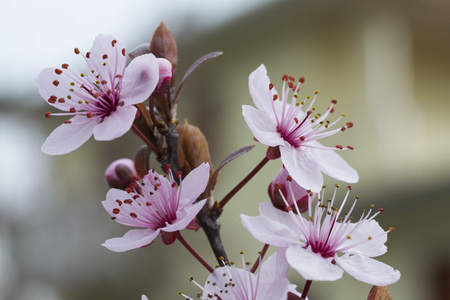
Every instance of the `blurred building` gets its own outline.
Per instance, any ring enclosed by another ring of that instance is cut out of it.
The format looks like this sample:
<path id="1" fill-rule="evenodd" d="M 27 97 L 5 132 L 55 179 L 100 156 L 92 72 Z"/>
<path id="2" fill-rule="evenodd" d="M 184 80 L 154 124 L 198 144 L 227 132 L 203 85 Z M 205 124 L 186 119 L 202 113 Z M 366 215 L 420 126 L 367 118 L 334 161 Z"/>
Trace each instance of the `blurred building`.
<path id="1" fill-rule="evenodd" d="M 395 299 L 450 299 L 450 220 L 447 216 L 450 206 L 449 135 L 447 131 L 450 89 L 450 4 L 446 1 L 278 1 L 221 26 L 194 33 L 188 26 L 176 36 L 179 53 L 179 79 L 195 59 L 211 51 L 223 51 L 224 55 L 201 66 L 186 83 L 180 98 L 178 117 L 200 127 L 208 138 L 214 166 L 231 152 L 254 142 L 241 114 L 241 104 L 252 104 L 247 85 L 248 75 L 262 63 L 266 65 L 271 80 L 277 86 L 283 74 L 306 78 L 302 93 L 310 94 L 319 89 L 318 109 L 326 109 L 331 99 L 337 99 L 336 114 L 344 112 L 355 127 L 322 142 L 328 146 L 350 143 L 356 150 L 342 152 L 342 156 L 360 173 L 360 183 L 354 185 L 354 193 L 360 196 L 359 208 L 366 208 L 371 204 L 385 209 L 385 213 L 377 218 L 384 228 L 395 227 L 397 232 L 389 235 L 388 253 L 378 258 L 403 272 L 401 280 L 390 288 Z M 176 291 L 181 290 L 194 297 L 199 291 L 188 279 L 193 276 L 201 283 L 208 275 L 178 243 L 168 247 L 157 241 L 150 247 L 119 254 L 110 252 L 99 245 L 106 239 L 121 235 L 128 229 L 111 221 L 101 205 L 107 190 L 102 181 L 102 175 L 109 162 L 119 157 L 133 157 L 141 143 L 130 134 L 110 143 L 90 141 L 71 154 L 60 157 L 48 157 L 38 151 L 45 137 L 61 120 L 41 118 L 48 107 L 24 107 L 2 106 L 1 111 L 2 139 L 12 146 L 2 147 L 2 155 L 16 160 L 2 159 L 2 173 L 11 174 L 0 196 L 0 271 L 0 297 L 5 300 L 26 299 L 139 299 L 144 292 L 151 300 L 179 298 Z M 251 262 L 261 247 L 240 225 L 239 213 L 256 215 L 258 202 L 267 201 L 267 185 L 281 165 L 278 161 L 271 163 L 229 203 L 221 219 L 224 239 L 230 258 L 237 260 L 239 251 L 245 250 Z M 366 299 L 370 287 L 346 275 L 337 282 L 314 282 L 308 299 Z M 225 168 L 221 174 L 215 196 L 218 201 L 263 158 L 265 147 L 257 144 L 254 149 Z M 202 233 L 185 233 L 187 239 L 213 264 L 213 258 Z M 294 271 L 289 278 L 301 288 L 305 281 Z M 154 28 L 149 28 L 141 42 L 146 42 Z M 326 184 L 336 183 L 327 177 Z"/>

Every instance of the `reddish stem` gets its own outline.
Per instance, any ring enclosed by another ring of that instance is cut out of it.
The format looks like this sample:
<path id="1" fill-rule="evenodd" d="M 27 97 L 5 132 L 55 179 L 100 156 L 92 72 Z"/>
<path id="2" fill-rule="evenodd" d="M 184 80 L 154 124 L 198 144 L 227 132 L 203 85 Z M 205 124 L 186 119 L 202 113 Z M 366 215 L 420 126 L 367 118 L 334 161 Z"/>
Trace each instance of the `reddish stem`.
<path id="1" fill-rule="evenodd" d="M 306 299 L 308 293 L 311 285 L 312 284 L 312 280 L 307 280 L 305 284 L 305 288 L 304 286 L 303 291 L 301 297 L 302 299 Z"/>
<path id="2" fill-rule="evenodd" d="M 221 200 L 219 204 L 219 208 L 223 208 L 230 199 L 246 184 L 253 178 L 256 173 L 262 169 L 262 167 L 270 160 L 266 157 L 264 157 L 264 158 L 247 176 L 232 190 Z"/>
<path id="3" fill-rule="evenodd" d="M 133 123 L 132 128 L 136 135 L 138 135 L 150 149 L 154 152 L 159 156 L 160 154 L 158 150 L 147 138 Z"/>
<path id="4" fill-rule="evenodd" d="M 182 236 L 180 232 L 177 233 L 177 238 L 185 247 L 206 269 L 211 273 L 215 270 L 197 253 Z"/>

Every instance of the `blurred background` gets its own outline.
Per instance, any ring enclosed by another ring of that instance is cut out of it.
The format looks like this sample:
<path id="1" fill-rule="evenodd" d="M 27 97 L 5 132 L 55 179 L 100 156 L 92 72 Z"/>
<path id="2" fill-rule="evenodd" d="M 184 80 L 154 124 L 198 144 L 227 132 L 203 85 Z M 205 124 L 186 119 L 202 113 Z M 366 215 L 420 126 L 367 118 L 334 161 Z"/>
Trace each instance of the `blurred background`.
<path id="1" fill-rule="evenodd" d="M 386 210 L 377 218 L 383 228 L 396 227 L 396 232 L 388 236 L 388 253 L 378 259 L 401 271 L 402 279 L 390 288 L 395 299 L 450 300 L 450 167 L 448 117 L 450 106 L 450 2 L 444 0 L 318 1 L 235 0 L 223 1 L 119 1 L 27 1 L 1 0 L 0 5 L 0 77 L 0 300 L 138 299 L 145 293 L 150 300 L 177 299 L 180 290 L 194 298 L 201 291 L 188 280 L 191 275 L 202 284 L 209 274 L 177 243 L 167 247 L 158 239 L 150 247 L 116 254 L 100 246 L 107 239 L 122 235 L 129 229 L 112 221 L 101 205 L 108 189 L 103 180 L 104 169 L 115 159 L 133 156 L 142 143 L 131 133 L 111 142 L 97 142 L 92 139 L 79 149 L 67 155 L 53 157 L 42 154 L 39 148 L 49 133 L 64 120 L 58 118 L 44 119 L 44 113 L 51 109 L 39 95 L 33 81 L 42 69 L 67 63 L 82 71 L 84 62 L 72 52 L 75 47 L 88 52 L 97 33 L 109 33 L 124 41 L 129 50 L 149 40 L 161 20 L 172 30 L 178 44 L 179 78 L 196 59 L 210 51 L 223 51 L 224 55 L 205 64 L 193 74 L 184 87 L 179 105 L 178 118 L 200 127 L 208 139 L 214 167 L 218 165 L 229 153 L 244 146 L 255 144 L 241 114 L 241 104 L 252 104 L 247 85 L 248 75 L 263 62 L 276 87 L 283 74 L 306 78 L 303 91 L 308 94 L 320 89 L 318 108 L 325 110 L 331 99 L 339 100 L 335 111 L 347 114 L 346 120 L 356 124 L 352 129 L 322 141 L 326 146 L 351 144 L 356 150 L 340 153 L 360 173 L 360 183 L 353 185 L 353 195 L 359 194 L 361 209 L 373 204 Z M 227 206 L 221 218 L 223 238 L 230 259 L 239 261 L 239 251 L 245 251 L 247 261 L 254 261 L 262 245 L 252 239 L 240 224 L 239 214 L 258 215 L 258 202 L 267 201 L 267 185 L 281 166 L 280 161 L 271 161 Z M 308 299 L 366 299 L 370 286 L 345 275 L 337 282 L 314 282 Z M 218 201 L 264 157 L 266 146 L 256 145 L 255 149 L 227 166 L 220 175 L 215 197 Z M 215 262 L 202 230 L 195 232 L 183 232 L 185 237 L 211 264 Z M 293 271 L 289 279 L 302 289 L 305 281 Z M 329 186 L 337 182 L 324 178 Z"/>

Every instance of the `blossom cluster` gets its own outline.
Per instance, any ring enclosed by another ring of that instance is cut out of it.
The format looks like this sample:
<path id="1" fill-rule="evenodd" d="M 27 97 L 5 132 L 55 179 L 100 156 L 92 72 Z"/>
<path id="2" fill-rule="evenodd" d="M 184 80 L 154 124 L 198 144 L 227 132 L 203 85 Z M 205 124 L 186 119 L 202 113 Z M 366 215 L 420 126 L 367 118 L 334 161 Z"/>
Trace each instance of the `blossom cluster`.
<path id="1" fill-rule="evenodd" d="M 110 35 L 99 35 L 95 40 L 91 50 L 83 54 L 77 47 L 74 52 L 85 60 L 89 71 L 82 73 L 70 68 L 67 64 L 43 70 L 35 81 L 39 92 L 46 102 L 62 112 L 49 112 L 44 115 L 70 117 L 53 131 L 42 146 L 42 152 L 53 155 L 65 154 L 77 149 L 93 135 L 96 140 L 114 140 L 132 129 L 145 145 L 136 153 L 134 160 L 121 159 L 112 163 L 105 172 L 106 183 L 111 187 L 102 205 L 113 220 L 123 225 L 133 227 L 123 236 L 106 240 L 102 245 L 111 251 L 120 252 L 150 246 L 159 235 L 165 245 L 169 245 L 178 240 L 206 269 L 209 274 L 204 285 L 191 281 L 201 289 L 200 299 L 268 299 L 306 299 L 312 281 L 336 281 L 346 272 L 358 280 L 376 286 L 386 286 L 394 283 L 401 277 L 398 271 L 374 258 L 386 253 L 387 235 L 395 229 L 384 230 L 374 218 L 384 210 L 371 206 L 359 216 L 354 216 L 359 196 L 350 201 L 351 185 L 341 201 L 338 183 L 331 193 L 325 187 L 322 173 L 340 181 L 355 183 L 359 180 L 357 172 L 337 154 L 338 151 L 353 150 L 352 146 L 324 146 L 319 141 L 353 127 L 353 122 L 342 123 L 345 113 L 330 121 L 338 101 L 334 100 L 323 113 L 316 112 L 315 104 L 318 99 L 318 91 L 300 98 L 305 78 L 301 76 L 297 82 L 292 76 L 282 75 L 282 85 L 279 93 L 269 78 L 265 66 L 261 65 L 249 75 L 249 90 L 255 106 L 242 105 L 243 116 L 255 140 L 267 147 L 266 155 L 258 166 L 220 201 L 214 201 L 213 192 L 218 180 L 218 173 L 227 163 L 249 151 L 251 147 L 243 148 L 233 153 L 214 171 L 211 164 L 206 140 L 199 129 L 189 124 L 179 125 L 176 116 L 176 109 L 181 88 L 191 73 L 204 62 L 221 54 L 209 53 L 193 64 L 175 90 L 175 78 L 177 62 L 175 41 L 165 25 L 161 23 L 149 45 L 145 44 L 130 52 L 131 62 L 127 65 L 127 52 L 122 41 Z M 218 219 L 226 204 L 267 162 L 281 158 L 281 168 L 268 187 L 268 201 L 259 204 L 259 216 L 240 215 L 241 223 L 255 239 L 265 244 L 252 268 L 246 265 L 242 252 L 242 269 L 228 261 L 220 235 Z M 218 267 L 212 268 L 182 236 L 182 229 L 197 230 L 203 228 L 217 259 Z M 305 286 L 299 291 L 287 278 L 288 269 L 292 267 L 305 279 Z M 162 174 L 150 168 L 149 153 L 154 153 L 162 166 Z M 276 251 L 263 262 L 268 246 L 276 247 Z M 193 299 L 182 292 L 178 293 L 188 299 Z"/>

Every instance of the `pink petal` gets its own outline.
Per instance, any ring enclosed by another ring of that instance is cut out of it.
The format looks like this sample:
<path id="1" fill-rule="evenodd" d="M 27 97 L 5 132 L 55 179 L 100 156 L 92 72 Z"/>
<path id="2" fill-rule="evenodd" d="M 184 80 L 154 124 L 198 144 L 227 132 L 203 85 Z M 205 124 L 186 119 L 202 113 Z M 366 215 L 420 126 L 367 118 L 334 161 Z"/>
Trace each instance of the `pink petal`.
<path id="1" fill-rule="evenodd" d="M 83 116 L 76 116 L 71 119 L 72 123 L 70 124 L 63 124 L 58 127 L 49 135 L 44 143 L 41 148 L 41 151 L 47 154 L 52 155 L 57 155 L 66 154 L 77 149 L 83 144 L 91 137 L 95 127 L 97 124 L 97 120 L 89 120 Z M 81 124 L 76 124 L 76 123 L 84 122 Z"/>
<path id="2" fill-rule="evenodd" d="M 122 76 L 127 62 L 127 57 L 122 52 L 125 47 L 123 42 L 110 35 L 99 34 L 94 41 L 93 45 L 90 51 L 90 59 L 87 60 L 95 64 L 95 69 L 99 72 L 100 80 L 106 80 L 110 86 L 111 91 L 116 87 L 111 85 L 114 81 L 114 76 L 118 74 Z M 113 40 L 117 41 L 113 47 Z M 102 65 L 105 61 L 106 65 Z"/>
<path id="3" fill-rule="evenodd" d="M 170 224 L 163 228 L 164 231 L 169 232 L 179 231 L 186 228 L 190 223 L 196 216 L 198 213 L 203 207 L 206 202 L 206 199 L 203 200 L 198 202 L 185 208 L 180 211 L 177 211 L 176 221 L 171 224 Z"/>
<path id="4" fill-rule="evenodd" d="M 277 125 L 275 120 L 266 112 L 262 110 L 258 110 L 251 106 L 243 105 L 242 110 L 243 115 L 248 126 L 255 138 L 261 143 L 265 145 L 272 146 L 284 145 L 284 141 L 276 130 Z"/>
<path id="5" fill-rule="evenodd" d="M 400 279 L 400 272 L 387 265 L 383 263 L 365 256 L 356 254 L 351 256 L 345 255 L 336 259 L 337 263 L 349 274 L 355 278 L 361 281 L 372 285 L 381 286 L 391 285 Z"/>
<path id="6" fill-rule="evenodd" d="M 258 296 L 262 297 L 263 300 L 285 299 L 287 299 L 287 295 L 289 286 L 289 282 L 287 278 L 281 278 L 276 281 L 270 286 L 268 286 L 269 289 L 263 292 L 261 289 L 263 286 L 261 282 L 259 286 L 260 288 L 258 292 Z"/>
<path id="7" fill-rule="evenodd" d="M 116 200 L 120 200 L 123 204 L 124 200 L 125 200 L 130 198 L 130 194 L 123 190 L 117 189 L 110 189 L 107 194 L 106 200 L 102 201 L 102 204 L 105 209 L 110 215 L 110 216 L 115 218 L 115 221 L 123 225 L 137 227 L 147 228 L 149 227 L 148 223 L 143 220 L 143 218 L 130 218 L 129 215 L 123 215 L 123 213 L 115 214 L 113 213 L 113 209 L 118 208 L 123 211 L 128 207 L 123 205 L 119 206 Z"/>
<path id="8" fill-rule="evenodd" d="M 320 166 L 320 170 L 326 174 L 336 179 L 344 181 L 350 183 L 355 183 L 359 181 L 359 177 L 356 171 L 339 155 L 335 151 L 315 149 L 311 148 L 312 149 L 308 149 L 310 154 L 312 158 L 316 160 Z M 319 147 L 324 147 L 318 142 L 314 141 L 310 143 Z"/>
<path id="9" fill-rule="evenodd" d="M 241 214 L 240 217 L 243 225 L 253 236 L 255 238 L 261 242 L 272 245 L 280 247 L 287 247 L 301 243 L 300 242 L 299 237 L 297 233 L 286 226 L 277 222 L 271 220 L 267 218 L 259 216 L 255 217 L 251 217 Z"/>
<path id="10" fill-rule="evenodd" d="M 309 149 L 300 150 L 300 151 L 289 145 L 290 146 L 280 147 L 281 159 L 284 165 L 288 172 L 295 181 L 302 187 L 306 189 L 309 189 L 313 192 L 318 192 L 322 189 L 323 183 L 323 177 L 320 171 L 318 163 L 314 157 L 309 156 Z"/>
<path id="11" fill-rule="evenodd" d="M 128 131 L 129 131 L 135 118 L 137 110 L 134 106 L 124 106 L 119 108 L 109 116 L 104 118 L 104 119 L 93 131 L 95 139 L 101 141 L 107 141 L 112 140 L 119 137 L 123 135 Z"/>
<path id="12" fill-rule="evenodd" d="M 70 84 L 71 80 L 65 75 L 65 72 L 69 72 L 71 71 L 60 69 L 64 72 L 59 75 L 55 73 L 55 68 L 48 68 L 41 71 L 41 72 L 36 80 L 35 84 L 38 89 L 40 95 L 45 99 L 47 103 L 60 110 L 66 111 L 70 111 L 70 106 L 66 104 L 62 104 L 57 101 L 54 103 L 48 102 L 48 99 L 52 96 L 56 96 L 58 99 L 63 98 L 67 100 L 67 96 L 69 93 L 69 89 L 73 88 Z M 56 79 L 59 83 L 56 87 L 53 83 Z M 71 70 L 77 74 L 81 74 L 77 71 Z"/>
<path id="13" fill-rule="evenodd" d="M 121 99 L 128 105 L 140 103 L 146 100 L 152 93 L 154 91 L 159 79 L 159 69 L 157 61 L 153 54 L 147 54 L 136 57 L 134 60 L 133 59 L 126 69 L 123 77 L 121 95 Z"/>
<path id="14" fill-rule="evenodd" d="M 148 298 L 144 295 L 143 294 L 141 300 L 148 300 Z"/>
<path id="15" fill-rule="evenodd" d="M 309 249 L 311 248 L 305 249 L 300 246 L 295 246 L 287 248 L 286 255 L 288 263 L 307 280 L 328 281 L 334 281 L 341 278 L 343 273 L 343 270 L 337 266 L 331 263 L 332 258 L 323 258 L 320 254 L 314 253 Z"/>
<path id="16" fill-rule="evenodd" d="M 260 276 L 260 286 L 269 286 L 273 284 L 277 280 L 281 278 L 285 278 L 287 275 L 289 269 L 289 265 L 286 258 L 286 248 L 279 248 L 276 252 L 271 255 L 260 267 L 258 271 Z"/>
<path id="17" fill-rule="evenodd" d="M 210 171 L 210 167 L 209 163 L 203 163 L 197 167 L 190 172 L 182 181 L 181 185 L 180 200 L 179 207 L 187 207 L 191 205 L 204 191 L 209 180 Z"/>
<path id="18" fill-rule="evenodd" d="M 108 239 L 103 245 L 108 249 L 115 252 L 122 252 L 146 246 L 152 243 L 154 239 L 159 235 L 160 229 L 154 230 L 150 228 L 145 229 L 133 229 L 128 231 L 124 236 L 116 238 Z"/>

